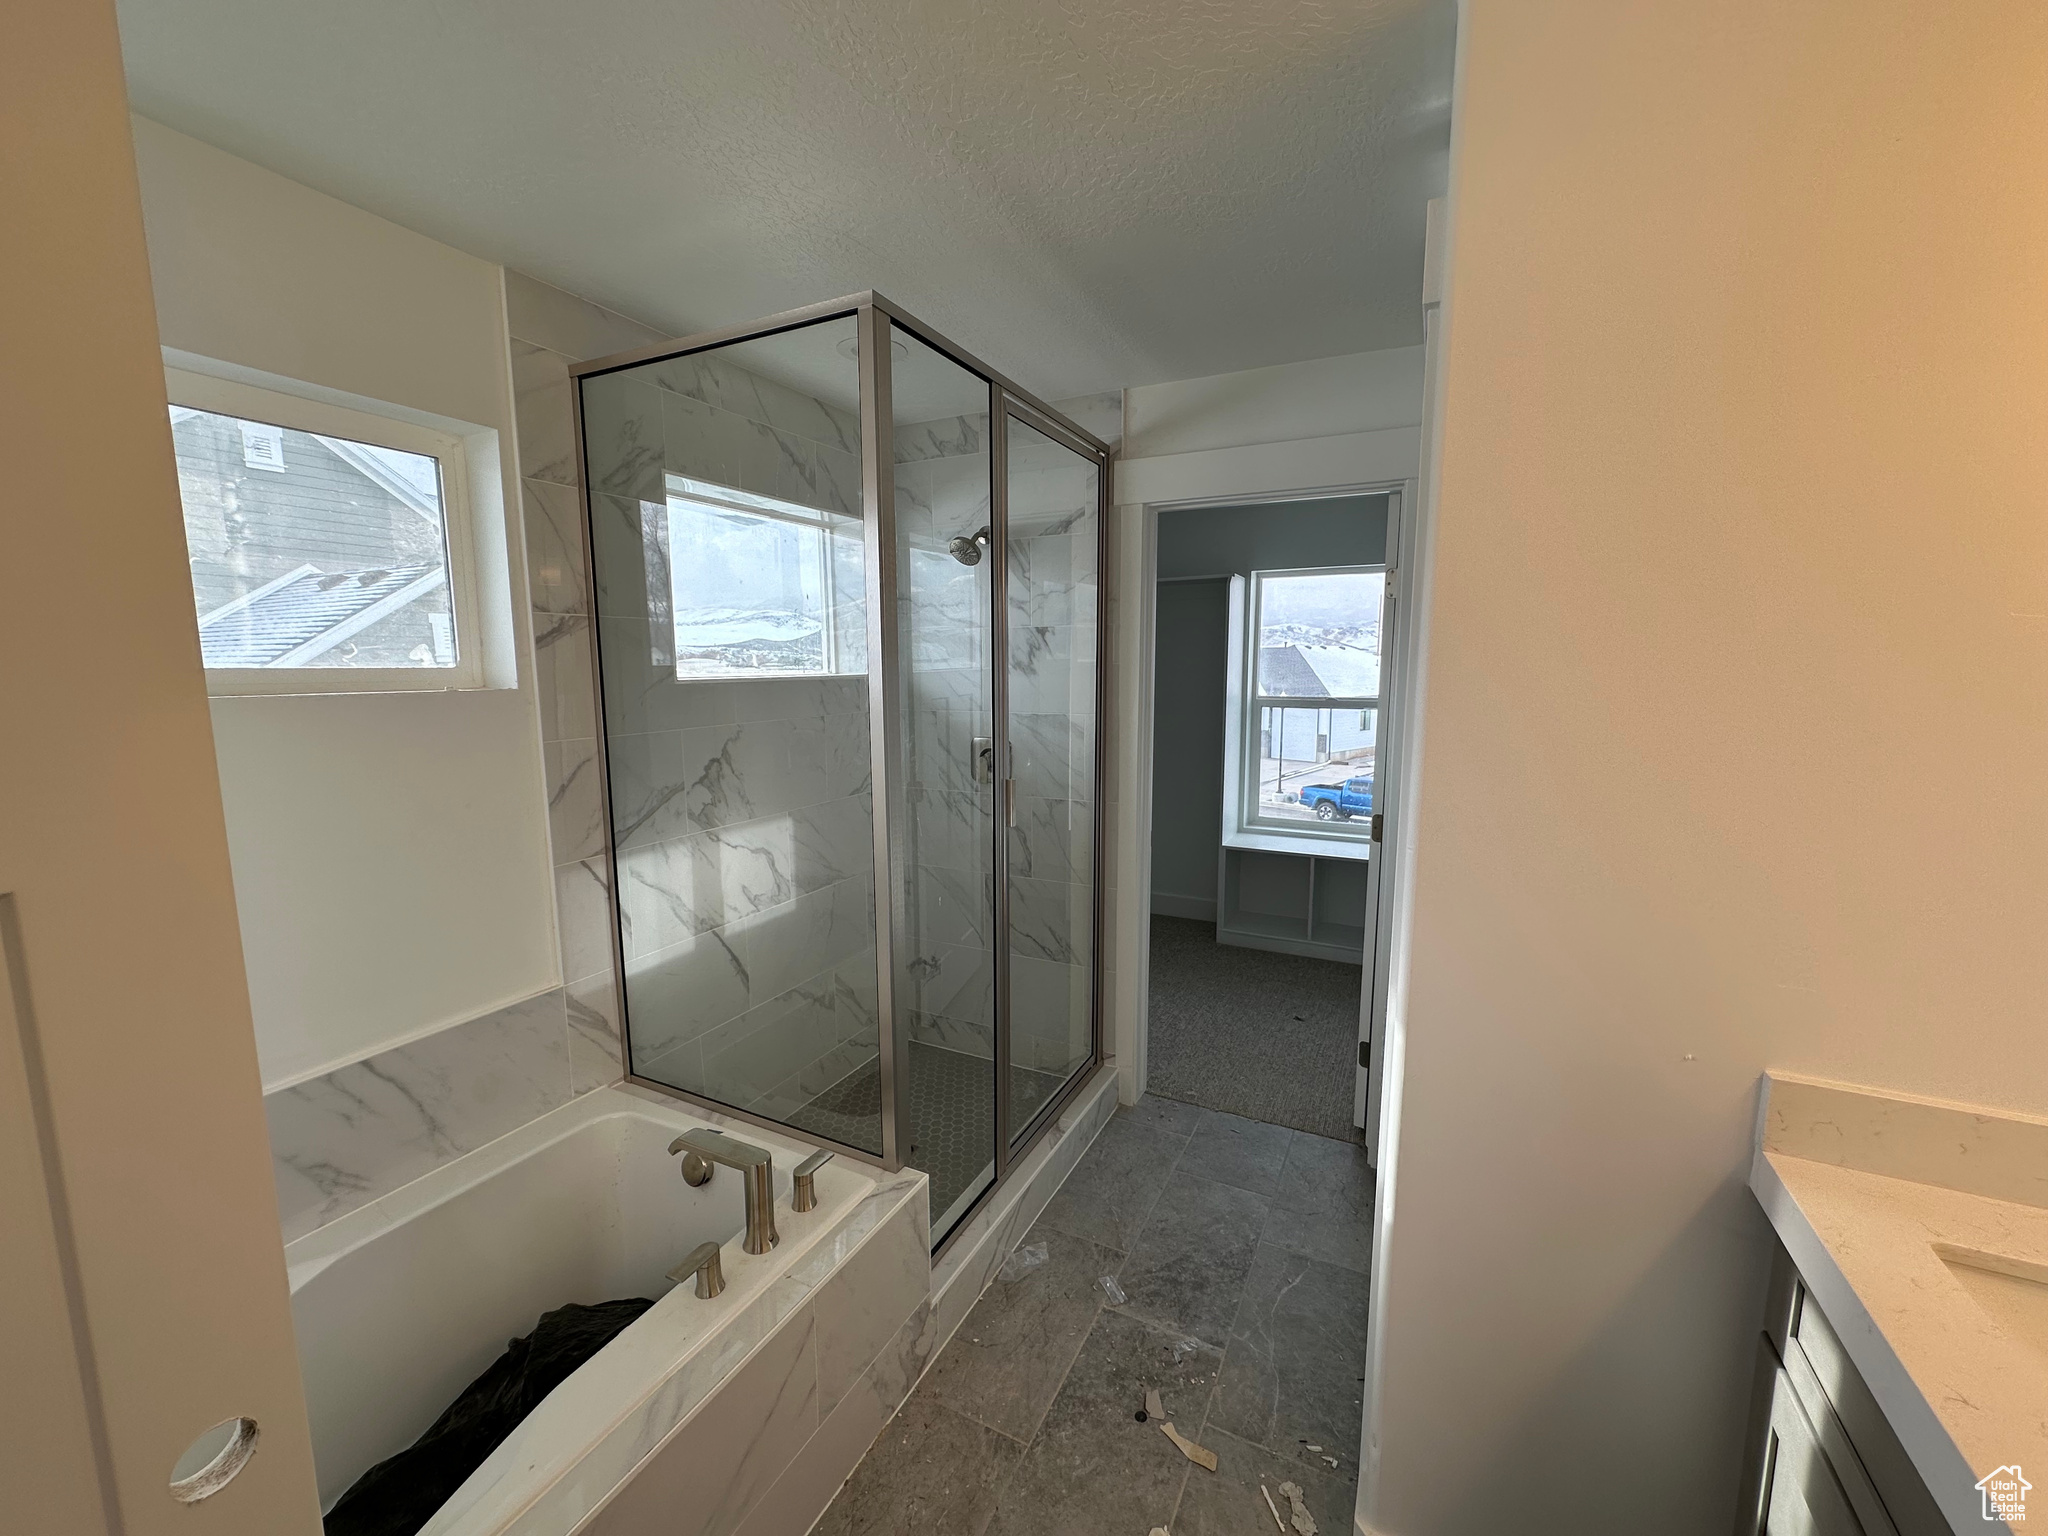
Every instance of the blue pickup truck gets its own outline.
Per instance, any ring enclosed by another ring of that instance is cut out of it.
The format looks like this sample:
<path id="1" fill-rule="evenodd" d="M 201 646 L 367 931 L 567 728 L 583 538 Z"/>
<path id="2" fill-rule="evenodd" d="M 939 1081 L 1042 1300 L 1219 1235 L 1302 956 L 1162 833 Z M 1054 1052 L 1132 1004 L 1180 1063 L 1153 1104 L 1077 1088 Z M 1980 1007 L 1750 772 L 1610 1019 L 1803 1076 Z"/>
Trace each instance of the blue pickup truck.
<path id="1" fill-rule="evenodd" d="M 1370 815 L 1373 810 L 1374 779 L 1370 776 L 1349 779 L 1341 783 L 1304 786 L 1299 793 L 1299 801 L 1305 807 L 1312 808 L 1318 820 L 1329 821 Z"/>

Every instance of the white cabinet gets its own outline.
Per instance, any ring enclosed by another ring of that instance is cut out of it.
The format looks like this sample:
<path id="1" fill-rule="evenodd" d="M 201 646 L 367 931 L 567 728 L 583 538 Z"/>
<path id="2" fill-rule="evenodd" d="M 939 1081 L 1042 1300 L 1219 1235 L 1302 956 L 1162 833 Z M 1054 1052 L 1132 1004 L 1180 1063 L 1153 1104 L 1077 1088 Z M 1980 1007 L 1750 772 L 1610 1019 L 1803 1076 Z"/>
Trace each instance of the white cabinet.
<path id="1" fill-rule="evenodd" d="M 1347 848 L 1339 854 L 1300 851 L 1304 844 L 1296 839 L 1290 848 L 1223 846 L 1220 857 L 1217 911 L 1218 942 L 1363 965 L 1367 923 L 1369 866 L 1360 849 Z"/>

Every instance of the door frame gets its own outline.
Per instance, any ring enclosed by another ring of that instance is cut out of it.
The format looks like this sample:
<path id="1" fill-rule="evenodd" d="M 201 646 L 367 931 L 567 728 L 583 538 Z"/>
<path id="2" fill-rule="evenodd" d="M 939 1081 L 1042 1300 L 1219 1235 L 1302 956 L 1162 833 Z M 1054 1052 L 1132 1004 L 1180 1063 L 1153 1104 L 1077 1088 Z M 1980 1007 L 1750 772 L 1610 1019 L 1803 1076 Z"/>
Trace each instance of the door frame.
<path id="1" fill-rule="evenodd" d="M 1337 485 L 1180 498 L 1117 506 L 1115 527 L 1118 673 L 1129 708 L 1113 712 L 1130 733 L 1117 762 L 1116 787 L 1123 812 L 1113 841 L 1115 929 L 1112 1050 L 1119 1070 L 1119 1100 L 1132 1105 L 1146 1090 L 1149 1073 L 1149 937 L 1151 877 L 1154 674 L 1156 658 L 1159 514 L 1166 512 L 1379 495 L 1389 496 L 1387 604 L 1394 614 L 1392 663 L 1383 655 L 1382 704 L 1376 768 L 1403 752 L 1415 690 L 1400 683 L 1411 670 L 1405 618 L 1415 611 L 1413 550 L 1418 477 L 1410 474 Z M 1375 938 L 1361 983 L 1359 1037 L 1362 1044 L 1385 1039 L 1390 932 L 1396 903 L 1380 895 L 1384 862 L 1377 847 L 1368 878 L 1367 929 Z M 1354 1082 L 1354 1124 L 1368 1128 L 1368 1156 L 1377 1161 L 1378 1107 L 1382 1099 L 1385 1051 L 1373 1049 Z M 1399 825 L 1399 781 L 1387 794 L 1382 848 L 1392 848 Z"/>

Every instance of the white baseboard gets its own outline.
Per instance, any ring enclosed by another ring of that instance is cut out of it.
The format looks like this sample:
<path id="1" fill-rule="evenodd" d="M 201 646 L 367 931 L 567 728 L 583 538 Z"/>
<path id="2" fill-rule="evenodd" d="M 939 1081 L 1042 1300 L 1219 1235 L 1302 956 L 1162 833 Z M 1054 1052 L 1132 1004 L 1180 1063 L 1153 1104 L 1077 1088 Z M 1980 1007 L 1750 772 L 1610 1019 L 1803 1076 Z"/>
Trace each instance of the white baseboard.
<path id="1" fill-rule="evenodd" d="M 1154 914 L 1210 922 L 1216 921 L 1217 909 L 1215 898 L 1183 895 L 1155 890 L 1151 894 L 1151 909 Z"/>

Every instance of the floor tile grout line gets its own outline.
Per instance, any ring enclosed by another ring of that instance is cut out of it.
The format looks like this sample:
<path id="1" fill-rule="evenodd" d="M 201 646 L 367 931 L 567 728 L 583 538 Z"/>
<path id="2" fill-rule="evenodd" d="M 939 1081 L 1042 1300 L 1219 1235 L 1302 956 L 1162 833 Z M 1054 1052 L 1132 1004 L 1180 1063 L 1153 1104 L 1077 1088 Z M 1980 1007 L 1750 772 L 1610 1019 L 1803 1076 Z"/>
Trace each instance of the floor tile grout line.
<path id="1" fill-rule="evenodd" d="M 1140 1240 L 1149 1226 L 1168 1185 L 1179 1168 L 1193 1140 L 1194 1133 L 1190 1132 L 1185 1142 L 1166 1171 L 1152 1200 L 1147 1206 L 1133 1233 L 1130 1245 L 1111 1274 L 1119 1278 L 1132 1253 L 1136 1251 Z"/>
<path id="2" fill-rule="evenodd" d="M 1018 1474 L 1051 1413 L 1051 1409 L 1073 1372 L 1105 1308 L 1098 1304 L 1087 1331 L 1083 1334 L 1081 1346 L 1048 1396 L 1045 1410 L 1040 1414 L 1029 1438 L 1021 1443 L 1018 1455 L 1009 1468 L 998 1480 L 992 1491 L 989 1519 L 983 1525 L 982 1530 L 993 1524 L 1009 1482 Z M 1014 1437 L 1005 1435 L 1014 1444 L 1018 1444 Z M 989 1427 L 1000 1436 L 1005 1432 Z"/>
<path id="3" fill-rule="evenodd" d="M 1023 1450 L 1030 1446 L 1030 1439 L 1021 1440 L 1013 1434 L 999 1427 L 988 1423 L 965 1409 L 932 1395 L 928 1399 L 932 1406 L 972 1423 L 997 1435 Z M 1034 1425 L 1033 1437 L 1037 1429 Z"/>
<path id="4" fill-rule="evenodd" d="M 1040 1413 L 1029 1437 L 1019 1443 L 1014 1436 L 1004 1436 L 1021 1447 L 1018 1460 L 999 1482 L 996 1492 L 998 1503 L 1002 1490 L 1036 1441 L 1037 1436 L 1050 1416 L 1052 1406 L 1067 1383 L 1086 1348 L 1088 1340 L 1092 1337 L 1096 1325 L 1105 1311 L 1111 1310 L 1099 1299 L 1095 1304 L 1095 1309 L 1089 1318 L 1087 1327 L 1082 1336 L 1080 1345 L 1046 1398 L 1046 1408 Z M 980 1423 L 962 1410 L 954 1410 L 975 1422 Z M 999 1434 L 1006 1434 L 993 1426 L 984 1426 Z"/>

